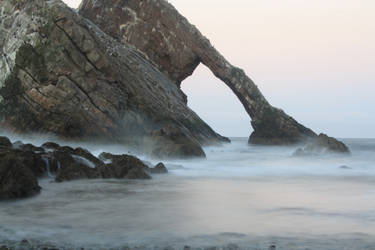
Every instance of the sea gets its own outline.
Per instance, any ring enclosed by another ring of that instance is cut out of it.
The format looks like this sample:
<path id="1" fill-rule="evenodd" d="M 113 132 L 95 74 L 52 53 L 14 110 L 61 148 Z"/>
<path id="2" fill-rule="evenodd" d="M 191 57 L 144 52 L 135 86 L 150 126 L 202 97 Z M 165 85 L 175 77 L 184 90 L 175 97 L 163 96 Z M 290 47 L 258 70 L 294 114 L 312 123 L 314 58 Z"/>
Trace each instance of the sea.
<path id="1" fill-rule="evenodd" d="M 42 190 L 40 195 L 28 199 L 0 202 L 0 244 L 13 244 L 50 245 L 62 249 L 206 249 L 354 249 L 375 249 L 375 139 L 341 139 L 350 147 L 351 155 L 338 155 L 330 154 L 317 156 L 295 157 L 293 153 L 297 147 L 262 146 L 248 145 L 247 138 L 232 138 L 232 143 L 221 146 L 205 148 L 207 159 L 181 160 L 163 160 L 170 173 L 162 175 L 154 175 L 152 180 L 82 180 L 55 184 L 52 177 L 47 177 L 39 181 Z M 65 145 L 86 147 L 97 156 L 102 152 L 128 153 L 129 149 L 119 145 L 107 145 L 71 143 Z M 47 138 L 36 137 L 22 138 L 13 135 L 12 141 L 19 139 L 39 145 Z M 158 160 L 139 155 L 141 159 L 156 165 Z"/>

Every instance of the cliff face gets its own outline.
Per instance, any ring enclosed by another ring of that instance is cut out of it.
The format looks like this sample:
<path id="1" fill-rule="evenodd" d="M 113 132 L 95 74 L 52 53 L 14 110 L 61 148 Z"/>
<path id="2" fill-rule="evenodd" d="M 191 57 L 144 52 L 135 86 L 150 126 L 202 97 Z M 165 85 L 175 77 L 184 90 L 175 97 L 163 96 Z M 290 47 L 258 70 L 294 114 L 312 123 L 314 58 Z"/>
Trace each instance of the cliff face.
<path id="1" fill-rule="evenodd" d="M 183 80 L 192 74 L 196 67 L 201 63 L 205 65 L 235 93 L 251 118 L 254 131 L 248 142 L 259 144 L 286 144 L 298 142 L 307 138 L 317 136 L 314 132 L 300 124 L 281 110 L 270 105 L 253 82 L 242 70 L 231 65 L 210 43 L 201 33 L 182 16 L 166 0 L 129 0 L 125 1 L 111 0 L 83 0 L 78 12 L 98 25 L 102 30 L 124 44 L 131 44 L 149 60 L 153 62 L 159 70 L 166 74 L 178 87 Z"/>
<path id="2" fill-rule="evenodd" d="M 0 4 L 0 111 L 2 126 L 19 132 L 51 132 L 65 137 L 76 138 L 92 138 L 123 142 L 137 146 L 147 152 L 161 156 L 204 156 L 201 145 L 223 142 L 227 139 L 218 135 L 191 110 L 187 107 L 184 95 L 176 85 L 141 53 L 129 45 L 116 40 L 58 0 L 2 0 Z"/>

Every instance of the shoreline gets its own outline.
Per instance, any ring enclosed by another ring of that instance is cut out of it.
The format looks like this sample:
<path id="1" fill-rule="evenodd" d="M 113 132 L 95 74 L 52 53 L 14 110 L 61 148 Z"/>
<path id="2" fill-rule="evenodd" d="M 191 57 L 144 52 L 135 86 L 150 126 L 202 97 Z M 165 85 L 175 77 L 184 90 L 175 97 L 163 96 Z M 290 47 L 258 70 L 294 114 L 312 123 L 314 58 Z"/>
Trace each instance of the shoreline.
<path id="1" fill-rule="evenodd" d="M 366 235 L 364 234 L 320 236 L 293 236 L 289 237 L 273 236 L 251 236 L 242 234 L 230 233 L 223 233 L 216 235 L 206 235 L 190 237 L 190 239 L 176 239 L 169 242 L 159 243 L 140 243 L 136 244 L 118 243 L 114 243 L 112 246 L 108 244 L 70 244 L 72 243 L 61 244 L 51 241 L 31 240 L 25 239 L 17 241 L 13 240 L 0 240 L 0 250 L 18 250 L 22 249 L 49 250 L 97 250 L 101 249 L 122 250 L 301 250 L 312 249 L 316 250 L 321 249 L 339 250 L 340 249 L 353 250 L 366 249 L 371 250 L 375 249 L 375 236 Z M 203 243 L 208 240 L 217 240 L 217 244 Z M 228 241 L 224 240 L 228 237 Z"/>

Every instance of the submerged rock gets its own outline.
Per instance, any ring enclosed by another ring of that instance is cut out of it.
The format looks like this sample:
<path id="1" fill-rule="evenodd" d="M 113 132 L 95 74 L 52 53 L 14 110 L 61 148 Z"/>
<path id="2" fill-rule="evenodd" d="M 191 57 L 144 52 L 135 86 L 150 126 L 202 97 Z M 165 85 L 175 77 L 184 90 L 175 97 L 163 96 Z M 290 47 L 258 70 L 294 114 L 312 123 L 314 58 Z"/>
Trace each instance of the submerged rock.
<path id="1" fill-rule="evenodd" d="M 168 171 L 164 164 L 162 163 L 158 163 L 155 167 L 150 169 L 151 171 L 151 173 L 156 174 L 161 174 L 168 173 Z"/>
<path id="2" fill-rule="evenodd" d="M 344 165 L 343 165 L 338 168 L 342 169 L 347 170 L 353 169 L 351 167 Z"/>
<path id="3" fill-rule="evenodd" d="M 36 177 L 29 167 L 23 162 L 15 155 L 6 155 L 1 157 L 0 166 L 0 199 L 7 199 L 24 198 L 32 196 L 39 193 L 41 189 L 39 185 Z"/>

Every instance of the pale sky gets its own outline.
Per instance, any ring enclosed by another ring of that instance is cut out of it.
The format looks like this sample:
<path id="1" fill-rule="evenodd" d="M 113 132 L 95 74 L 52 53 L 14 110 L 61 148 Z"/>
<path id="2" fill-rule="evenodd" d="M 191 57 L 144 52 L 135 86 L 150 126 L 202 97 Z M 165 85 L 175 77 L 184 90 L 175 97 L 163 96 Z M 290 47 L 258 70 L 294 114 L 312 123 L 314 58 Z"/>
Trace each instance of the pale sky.
<path id="1" fill-rule="evenodd" d="M 337 137 L 375 137 L 375 0 L 316 0 L 312 1 L 302 0 L 234 0 L 230 1 L 212 0 L 169 0 L 173 5 L 208 37 L 213 45 L 233 64 L 243 69 L 256 83 L 271 104 L 284 110 L 300 122 L 318 132 L 324 132 Z M 227 87 L 213 76 L 204 66 L 200 66 L 193 76 L 183 82 L 182 87 L 189 99 L 189 106 L 194 110 L 210 125 L 218 132 L 227 136 L 248 136 L 251 132 L 250 120 L 239 102 Z M 76 0 L 65 0 L 70 6 L 77 7 L 80 1 Z"/>

